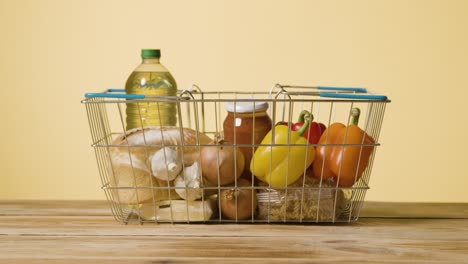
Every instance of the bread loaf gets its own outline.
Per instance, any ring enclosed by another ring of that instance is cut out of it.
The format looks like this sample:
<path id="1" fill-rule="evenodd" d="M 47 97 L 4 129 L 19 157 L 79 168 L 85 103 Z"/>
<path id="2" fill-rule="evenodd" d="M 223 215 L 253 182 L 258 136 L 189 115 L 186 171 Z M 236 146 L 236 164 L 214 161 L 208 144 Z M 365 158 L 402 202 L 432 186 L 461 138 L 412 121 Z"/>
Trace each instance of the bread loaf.
<path id="1" fill-rule="evenodd" d="M 207 144 L 212 140 L 204 134 L 188 128 L 183 128 L 181 136 L 181 129 L 177 127 L 145 127 L 132 129 L 114 139 L 110 148 L 111 163 L 111 167 L 109 171 L 110 177 L 110 185 L 115 188 L 113 194 L 116 195 L 120 202 L 133 204 L 154 201 L 173 199 L 181 199 L 175 191 L 171 190 L 169 198 L 169 190 L 161 187 L 167 187 L 169 182 L 158 179 L 152 175 L 151 163 L 156 161 L 151 159 L 157 151 L 164 147 L 170 147 L 176 149 L 180 154 L 179 156 L 183 161 L 184 166 L 189 166 L 199 159 L 200 151 L 200 147 L 196 144 Z M 170 180 L 169 185 L 173 187 L 173 182 Z"/>
<path id="2" fill-rule="evenodd" d="M 117 147 L 118 151 L 129 151 L 128 147 L 130 147 L 130 151 L 141 160 L 146 160 L 158 150 L 165 146 L 170 147 L 182 147 L 184 165 L 189 166 L 199 158 L 200 150 L 196 143 L 207 144 L 212 140 L 204 134 L 191 129 L 186 128 L 182 129 L 183 133 L 181 137 L 181 130 L 179 127 L 169 126 L 164 127 L 151 127 L 137 128 L 129 130 L 124 134 L 119 136 L 113 141 L 113 145 L 118 145 L 122 147 Z"/>
<path id="3" fill-rule="evenodd" d="M 118 187 L 113 190 L 114 199 L 120 203 L 137 204 L 143 203 L 149 201 L 158 201 L 161 199 L 169 199 L 169 188 L 165 189 L 150 189 L 153 187 L 169 187 L 168 182 L 161 181 L 151 175 L 151 173 L 145 163 L 134 155 L 130 154 L 127 152 L 111 151 L 111 158 L 112 166 L 110 172 L 110 183 L 111 187 Z M 170 199 L 179 199 L 179 196 L 172 190 Z"/>

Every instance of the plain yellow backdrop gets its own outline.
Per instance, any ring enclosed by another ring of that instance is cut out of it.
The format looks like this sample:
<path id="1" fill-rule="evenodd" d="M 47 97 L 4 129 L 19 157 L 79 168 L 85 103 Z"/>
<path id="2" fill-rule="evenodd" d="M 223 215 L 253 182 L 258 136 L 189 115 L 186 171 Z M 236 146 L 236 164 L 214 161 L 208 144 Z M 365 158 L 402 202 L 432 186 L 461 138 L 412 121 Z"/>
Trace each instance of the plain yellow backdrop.
<path id="1" fill-rule="evenodd" d="M 110 87 L 123 87 L 127 76 L 140 61 L 140 48 L 162 48 L 162 63 L 169 68 L 181 88 L 197 83 L 206 90 L 267 90 L 275 83 L 366 87 L 388 96 L 393 101 L 387 108 L 370 184 L 366 199 L 378 201 L 409 201 L 468 202 L 468 151 L 467 127 L 468 117 L 468 0 L 361 0 L 349 1 L 247 0 L 227 1 L 205 0 L 192 1 L 38 0 L 0 0 L 0 55 L 1 113 L 0 199 L 105 199 L 102 192 L 84 106 L 80 102 L 85 92 L 103 90 Z"/>

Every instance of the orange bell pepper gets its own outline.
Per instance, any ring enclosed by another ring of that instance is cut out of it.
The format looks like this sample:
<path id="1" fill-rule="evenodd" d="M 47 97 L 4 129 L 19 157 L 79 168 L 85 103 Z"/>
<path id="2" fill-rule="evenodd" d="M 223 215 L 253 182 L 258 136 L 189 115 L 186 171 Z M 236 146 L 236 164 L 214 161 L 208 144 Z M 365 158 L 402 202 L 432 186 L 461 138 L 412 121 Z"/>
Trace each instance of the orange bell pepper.
<path id="1" fill-rule="evenodd" d="M 328 179 L 332 178 L 337 182 L 340 187 L 351 187 L 356 181 L 360 179 L 364 171 L 368 164 L 369 160 L 375 146 L 362 146 L 375 143 L 374 139 L 357 126 L 360 112 L 359 108 L 353 108 L 351 112 L 351 124 L 347 127 L 341 123 L 335 123 L 325 130 L 320 139 L 318 144 L 324 144 L 316 147 L 316 156 L 313 165 L 314 176 L 318 178 Z"/>

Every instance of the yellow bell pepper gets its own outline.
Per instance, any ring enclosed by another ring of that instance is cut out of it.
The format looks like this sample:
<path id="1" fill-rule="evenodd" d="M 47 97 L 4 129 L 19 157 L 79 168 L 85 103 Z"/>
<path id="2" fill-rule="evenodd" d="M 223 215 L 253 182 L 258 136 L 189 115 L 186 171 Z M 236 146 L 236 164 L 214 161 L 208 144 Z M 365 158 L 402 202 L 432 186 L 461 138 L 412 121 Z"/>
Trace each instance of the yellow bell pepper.
<path id="1" fill-rule="evenodd" d="M 274 140 L 273 137 L 273 129 L 265 136 L 261 143 L 264 146 L 259 146 L 255 152 L 250 165 L 251 172 L 260 180 L 274 187 L 284 187 L 296 181 L 312 163 L 315 157 L 315 149 L 312 145 L 308 144 L 307 139 L 302 136 L 305 129 L 297 131 L 291 131 L 288 126 L 282 125 L 277 125 L 274 129 Z"/>

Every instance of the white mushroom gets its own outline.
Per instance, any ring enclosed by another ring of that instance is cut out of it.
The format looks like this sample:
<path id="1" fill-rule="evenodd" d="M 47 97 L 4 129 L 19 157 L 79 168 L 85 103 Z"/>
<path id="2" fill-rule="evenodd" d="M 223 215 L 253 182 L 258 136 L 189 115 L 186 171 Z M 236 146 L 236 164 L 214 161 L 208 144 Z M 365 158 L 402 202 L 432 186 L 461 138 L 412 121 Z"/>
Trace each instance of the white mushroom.
<path id="1" fill-rule="evenodd" d="M 193 201 L 198 199 L 202 197 L 203 191 L 202 187 L 200 189 L 202 175 L 201 168 L 198 162 L 194 162 L 192 166 L 185 167 L 182 173 L 177 176 L 174 181 L 175 190 L 180 197 L 186 200 Z"/>
<path id="2" fill-rule="evenodd" d="M 170 181 L 174 180 L 179 173 L 181 172 L 182 168 L 182 159 L 179 158 L 177 150 L 175 150 L 169 147 L 164 147 L 159 150 L 155 152 L 153 156 L 149 158 L 150 164 L 151 169 L 153 176 L 161 180 Z"/>

